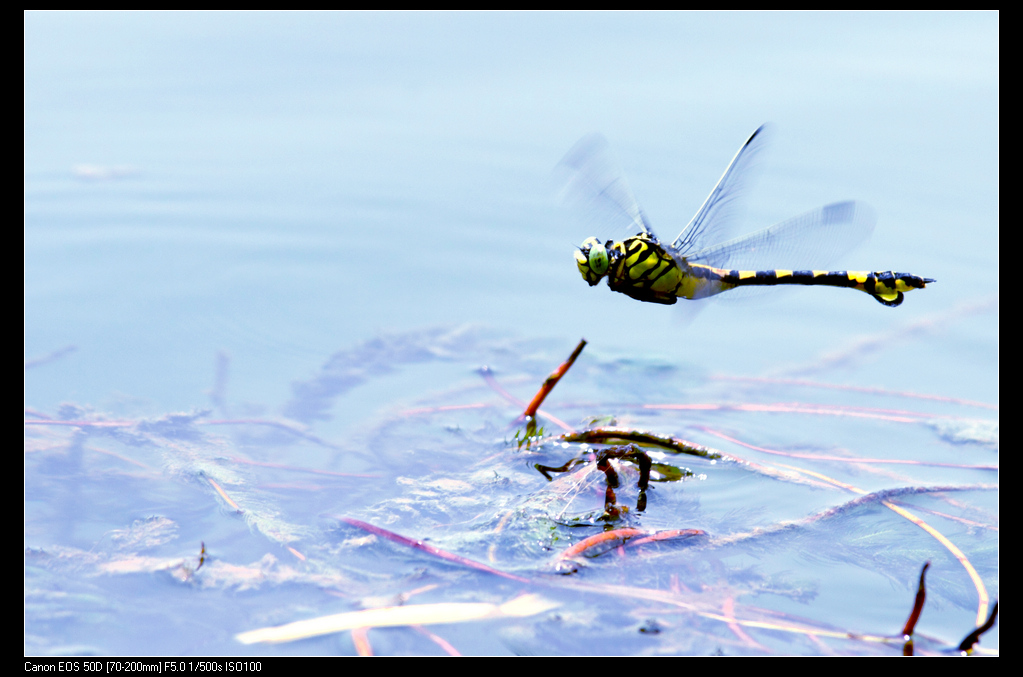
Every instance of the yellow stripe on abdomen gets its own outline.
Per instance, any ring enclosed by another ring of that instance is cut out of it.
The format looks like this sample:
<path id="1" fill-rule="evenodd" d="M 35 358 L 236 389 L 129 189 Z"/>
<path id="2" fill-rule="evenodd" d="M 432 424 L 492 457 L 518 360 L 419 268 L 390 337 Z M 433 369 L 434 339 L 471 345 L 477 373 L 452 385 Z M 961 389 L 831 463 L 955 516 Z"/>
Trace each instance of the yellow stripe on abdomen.
<path id="1" fill-rule="evenodd" d="M 690 263 L 690 270 L 677 291 L 678 296 L 692 299 L 709 296 L 741 286 L 812 285 L 854 288 L 869 294 L 885 305 L 895 306 L 901 304 L 903 293 L 924 287 L 935 280 L 898 272 L 795 270 L 782 269 L 757 271 L 745 270 L 726 270 Z"/>

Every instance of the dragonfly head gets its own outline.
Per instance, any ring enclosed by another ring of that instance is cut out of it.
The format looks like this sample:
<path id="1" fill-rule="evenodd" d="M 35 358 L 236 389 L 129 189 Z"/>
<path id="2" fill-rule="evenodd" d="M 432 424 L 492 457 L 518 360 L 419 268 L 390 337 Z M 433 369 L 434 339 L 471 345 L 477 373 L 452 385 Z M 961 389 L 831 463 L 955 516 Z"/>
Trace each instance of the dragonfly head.
<path id="1" fill-rule="evenodd" d="M 590 286 L 596 286 L 608 271 L 610 264 L 610 260 L 607 247 L 594 237 L 589 237 L 574 254 L 580 273 Z"/>

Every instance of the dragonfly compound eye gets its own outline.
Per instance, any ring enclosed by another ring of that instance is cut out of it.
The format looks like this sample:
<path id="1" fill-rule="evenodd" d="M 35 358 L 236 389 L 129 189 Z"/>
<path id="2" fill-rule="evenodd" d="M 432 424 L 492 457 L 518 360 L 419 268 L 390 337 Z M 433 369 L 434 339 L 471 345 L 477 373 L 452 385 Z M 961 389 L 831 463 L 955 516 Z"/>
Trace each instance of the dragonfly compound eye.
<path id="1" fill-rule="evenodd" d="M 584 279 L 592 286 L 596 285 L 609 269 L 609 260 L 606 248 L 597 238 L 591 237 L 586 240 L 575 254 L 577 265 Z"/>

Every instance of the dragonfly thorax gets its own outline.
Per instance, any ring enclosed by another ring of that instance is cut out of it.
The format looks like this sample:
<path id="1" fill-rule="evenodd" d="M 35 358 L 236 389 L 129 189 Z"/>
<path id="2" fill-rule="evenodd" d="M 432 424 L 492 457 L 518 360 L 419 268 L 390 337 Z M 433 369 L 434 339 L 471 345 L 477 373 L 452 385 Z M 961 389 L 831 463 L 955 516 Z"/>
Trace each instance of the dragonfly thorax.
<path id="1" fill-rule="evenodd" d="M 583 243 L 575 253 L 575 257 L 580 273 L 590 286 L 596 286 L 608 272 L 611 262 L 611 254 L 608 249 L 612 242 L 602 243 L 595 237 L 590 237 Z"/>

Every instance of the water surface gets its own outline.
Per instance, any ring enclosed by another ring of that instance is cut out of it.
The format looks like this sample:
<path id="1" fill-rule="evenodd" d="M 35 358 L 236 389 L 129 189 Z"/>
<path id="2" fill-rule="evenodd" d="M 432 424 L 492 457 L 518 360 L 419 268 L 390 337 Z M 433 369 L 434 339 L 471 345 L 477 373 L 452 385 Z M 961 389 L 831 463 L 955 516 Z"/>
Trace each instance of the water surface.
<path id="1" fill-rule="evenodd" d="M 755 462 L 796 464 L 869 492 L 892 488 L 995 485 L 998 472 L 960 466 L 997 466 L 997 168 L 998 18 L 996 14 L 435 14 L 29 13 L 25 20 L 25 399 L 29 421 L 90 421 L 89 426 L 29 425 L 26 429 L 26 652 L 120 654 L 351 653 L 348 634 L 277 646 L 241 646 L 236 632 L 361 607 L 426 587 L 411 602 L 504 601 L 524 590 L 358 533 L 335 519 L 346 514 L 490 562 L 508 568 L 563 605 L 557 614 L 491 626 L 445 626 L 445 638 L 464 653 L 586 653 L 615 627 L 607 653 L 820 653 L 804 636 L 737 636 L 727 625 L 664 606 L 569 588 L 569 580 L 711 595 L 751 618 L 766 609 L 857 633 L 896 633 L 906 619 L 922 561 L 931 560 L 929 600 L 919 631 L 955 645 L 975 622 L 979 594 L 962 565 L 928 533 L 876 503 L 788 534 L 726 550 L 685 545 L 618 562 L 598 559 L 578 577 L 545 582 L 555 546 L 578 536 L 555 526 L 556 543 L 494 533 L 493 517 L 509 505 L 527 507 L 549 487 L 508 439 L 517 410 L 485 385 L 475 370 L 485 364 L 523 400 L 583 336 L 590 344 L 545 408 L 574 427 L 600 414 L 721 449 Z M 748 201 L 746 227 L 753 230 L 831 201 L 863 199 L 880 214 L 874 237 L 842 262 L 850 268 L 897 269 L 939 280 L 892 310 L 848 290 L 808 289 L 753 303 L 710 303 L 694 318 L 582 283 L 570 253 L 590 232 L 554 198 L 550 170 L 580 136 L 596 129 L 607 135 L 655 229 L 671 238 L 696 210 L 741 142 L 765 120 L 776 135 Z M 717 537 L 809 517 L 855 496 L 701 463 L 685 463 L 705 479 L 655 487 L 641 525 L 648 529 L 700 528 Z M 966 552 L 993 599 L 997 594 L 997 490 L 914 497 L 913 507 L 953 516 L 925 518 Z M 440 646 L 406 629 L 370 632 L 377 653 L 438 653 Z M 796 454 L 945 463 L 953 467 L 869 464 L 776 457 L 748 446 Z M 201 540 L 211 560 L 185 583 L 171 573 L 197 558 Z M 725 405 L 811 404 L 793 411 L 720 408 Z M 252 462 L 374 477 L 307 475 Z M 827 649 L 841 653 L 896 650 L 837 642 Z M 500 491 L 480 488 L 488 472 L 509 479 Z M 235 510 L 209 483 L 218 479 L 237 506 Z M 997 649 L 997 626 L 981 645 Z M 663 404 L 712 408 L 643 409 Z M 651 619 L 663 632 L 639 631 Z"/>

